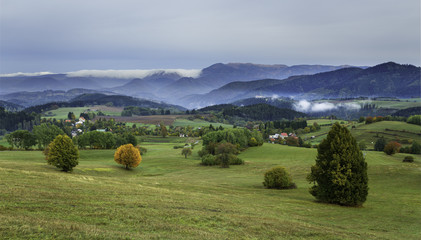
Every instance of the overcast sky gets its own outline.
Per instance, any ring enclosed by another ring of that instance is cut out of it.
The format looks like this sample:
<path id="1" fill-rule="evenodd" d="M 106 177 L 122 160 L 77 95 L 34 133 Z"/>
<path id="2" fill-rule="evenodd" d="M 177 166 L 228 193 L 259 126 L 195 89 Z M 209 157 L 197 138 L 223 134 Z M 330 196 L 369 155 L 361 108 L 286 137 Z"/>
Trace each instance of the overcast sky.
<path id="1" fill-rule="evenodd" d="M 218 62 L 247 62 L 267 64 L 288 64 L 374 65 L 389 61 L 420 65 L 420 0 L 414 0 L 253 0 L 106 0 L 0 0 L 0 73 L 29 72 L 49 71 L 54 72 L 66 72 L 87 69 L 156 69 L 169 68 L 200 69 Z"/>

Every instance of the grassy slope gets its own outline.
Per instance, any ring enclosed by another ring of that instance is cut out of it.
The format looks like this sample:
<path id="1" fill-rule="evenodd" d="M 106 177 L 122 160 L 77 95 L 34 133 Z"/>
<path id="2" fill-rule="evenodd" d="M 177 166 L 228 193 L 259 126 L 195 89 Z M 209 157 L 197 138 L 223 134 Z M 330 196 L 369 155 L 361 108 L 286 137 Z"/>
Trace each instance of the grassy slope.
<path id="1" fill-rule="evenodd" d="M 378 100 L 370 100 L 356 101 L 356 102 L 364 104 L 364 103 L 369 104 L 375 104 L 377 108 L 384 108 L 403 109 L 413 107 L 419 107 L 420 105 L 421 99 L 419 98 L 415 98 L 411 99 L 400 99 L 400 101 L 396 101 Z"/>
<path id="2" fill-rule="evenodd" d="M 416 164 L 402 164 L 403 154 L 390 156 L 377 152 L 367 152 L 367 159 L 369 166 L 369 197 L 363 208 L 353 208 L 317 203 L 308 191 L 309 184 L 305 181 L 305 177 L 314 161 L 317 150 L 266 144 L 262 147 L 250 149 L 240 155 L 247 163 L 243 166 L 234 166 L 228 169 L 200 166 L 196 147 L 192 157 L 184 159 L 180 149 L 173 150 L 174 142 L 156 143 L 150 142 L 142 145 L 149 149 L 139 167 L 128 172 L 113 162 L 113 151 L 102 150 L 92 151 L 81 151 L 80 163 L 72 173 L 63 173 L 45 164 L 41 152 L 0 152 L 0 234 L 1 238 L 78 239 L 115 239 L 120 238 L 137 239 L 141 238 L 202 239 L 250 238 L 261 239 L 275 238 L 344 239 L 417 239 L 421 233 L 421 156 L 416 156 Z M 264 171 L 276 165 L 283 165 L 290 170 L 299 189 L 283 191 L 264 189 L 262 185 Z"/>
<path id="3" fill-rule="evenodd" d="M 364 141 L 369 149 L 374 149 L 374 144 L 379 137 L 384 137 L 388 143 L 389 141 L 404 140 L 415 140 L 421 143 L 421 126 L 412 124 L 409 124 L 405 122 L 391 121 L 383 121 L 370 124 L 363 124 L 357 123 L 355 124 L 356 128 L 351 128 L 352 124 L 348 125 L 351 132 L 358 142 Z M 309 142 L 313 144 L 318 144 L 325 138 L 331 127 L 329 126 L 322 126 L 319 131 L 301 135 L 302 138 Z M 323 122 L 324 119 L 320 120 L 312 120 L 308 125 L 312 124 L 314 122 Z M 311 136 L 316 136 L 316 139 L 311 139 Z M 408 146 L 411 144 L 404 144 L 404 146 Z"/>
<path id="4" fill-rule="evenodd" d="M 200 127 L 209 126 L 211 123 L 215 129 L 220 126 L 221 126 L 224 128 L 231 128 L 234 126 L 232 125 L 220 123 L 213 123 L 206 121 L 197 119 L 193 121 L 186 119 L 176 119 L 173 124 L 176 128 L 178 126 L 183 127 L 192 126 L 190 127 L 196 128 Z"/>
<path id="5" fill-rule="evenodd" d="M 48 111 L 46 112 L 51 112 L 53 116 L 47 116 L 46 118 L 67 119 L 68 115 L 69 112 L 73 112 L 77 119 L 80 115 L 80 113 L 82 113 L 89 109 L 95 113 L 97 113 L 97 109 L 101 111 L 105 114 L 111 116 L 120 116 L 123 109 L 122 107 L 108 107 L 104 105 L 96 105 L 98 106 L 86 107 L 65 107 L 54 110 Z"/>
<path id="6" fill-rule="evenodd" d="M 384 121 L 370 124 L 362 124 L 351 130 L 351 132 L 355 138 L 359 141 L 364 141 L 369 149 L 374 149 L 374 144 L 379 137 L 384 137 L 388 143 L 389 141 L 404 140 L 415 140 L 421 143 L 421 126 L 407 123 L 403 122 L 391 121 Z"/>

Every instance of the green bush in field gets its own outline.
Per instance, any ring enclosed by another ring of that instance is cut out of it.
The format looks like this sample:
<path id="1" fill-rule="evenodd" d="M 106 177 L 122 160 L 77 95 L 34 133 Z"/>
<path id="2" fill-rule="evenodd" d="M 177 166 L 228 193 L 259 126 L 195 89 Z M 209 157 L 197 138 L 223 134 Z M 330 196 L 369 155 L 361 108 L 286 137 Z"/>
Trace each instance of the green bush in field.
<path id="1" fill-rule="evenodd" d="M 307 176 L 308 181 L 314 184 L 310 189 L 310 193 L 320 201 L 330 203 L 349 206 L 361 206 L 366 200 L 368 193 L 368 187 L 367 164 L 360 149 L 359 148 L 355 139 L 347 128 L 335 123 L 332 127 L 327 136 L 319 145 L 315 165 L 311 167 L 311 173 Z"/>
<path id="2" fill-rule="evenodd" d="M 58 135 L 48 146 L 48 151 L 46 151 L 46 159 L 49 164 L 61 169 L 66 172 L 71 172 L 74 167 L 78 165 L 79 152 L 76 146 L 74 146 L 72 140 L 66 135 Z"/>
<path id="3" fill-rule="evenodd" d="M 221 163 L 217 161 L 215 156 L 211 154 L 207 154 L 207 155 L 202 156 L 201 161 L 201 165 L 208 166 L 218 165 Z"/>
<path id="4" fill-rule="evenodd" d="M 414 162 L 414 157 L 410 156 L 406 156 L 403 160 L 403 162 Z"/>
<path id="5" fill-rule="evenodd" d="M 274 167 L 266 172 L 264 175 L 264 180 L 263 185 L 267 188 L 283 189 L 287 189 L 296 188 L 296 184 L 292 182 L 292 179 L 290 175 L 286 170 L 285 168 L 281 167 Z"/>

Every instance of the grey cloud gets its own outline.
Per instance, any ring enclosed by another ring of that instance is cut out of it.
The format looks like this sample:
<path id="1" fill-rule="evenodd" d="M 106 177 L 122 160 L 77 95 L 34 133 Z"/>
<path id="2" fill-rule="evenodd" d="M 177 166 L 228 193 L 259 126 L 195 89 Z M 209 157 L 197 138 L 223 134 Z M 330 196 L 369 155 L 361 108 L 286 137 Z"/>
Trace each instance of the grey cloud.
<path id="1" fill-rule="evenodd" d="M 242 62 L 296 64 L 338 64 L 372 65 L 388 61 L 420 65 L 420 2 L 416 0 L 401 1 L 397 0 L 350 1 L 338 0 L 312 1 L 295 1 L 291 0 L 281 1 L 222 0 L 202 1 L 189 0 L 179 1 L 136 1 L 132 0 L 112 1 L 85 1 L 77 0 L 49 1 L 45 0 L 33 1 L 29 0 L 11 1 L 2 0 L 1 4 L 0 21 L 0 73 L 8 73 L 20 71 L 71 71 L 80 69 L 177 68 L 202 68 L 216 62 Z"/>

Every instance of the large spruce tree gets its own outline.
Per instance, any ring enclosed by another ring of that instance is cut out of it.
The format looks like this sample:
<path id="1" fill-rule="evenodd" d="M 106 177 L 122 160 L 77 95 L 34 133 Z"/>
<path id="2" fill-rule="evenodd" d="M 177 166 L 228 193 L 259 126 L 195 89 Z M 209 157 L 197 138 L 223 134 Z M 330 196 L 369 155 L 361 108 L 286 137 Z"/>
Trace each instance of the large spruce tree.
<path id="1" fill-rule="evenodd" d="M 367 164 L 360 149 L 359 148 L 357 142 L 346 127 L 342 127 L 339 123 L 335 123 L 332 127 L 326 138 L 319 145 L 316 160 L 316 164 L 311 168 L 311 172 L 308 176 L 308 181 L 315 183 L 310 189 L 310 193 L 320 201 L 330 203 L 349 206 L 361 206 L 366 200 L 368 193 L 368 187 Z"/>

